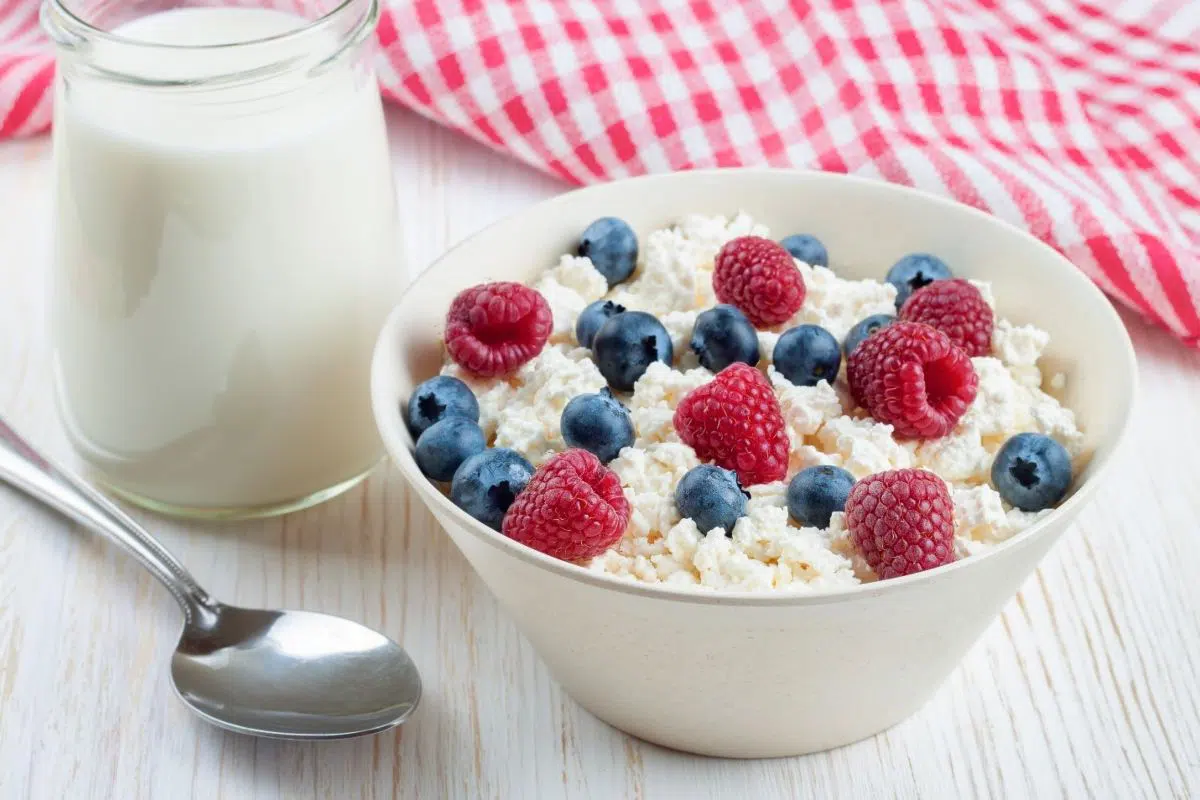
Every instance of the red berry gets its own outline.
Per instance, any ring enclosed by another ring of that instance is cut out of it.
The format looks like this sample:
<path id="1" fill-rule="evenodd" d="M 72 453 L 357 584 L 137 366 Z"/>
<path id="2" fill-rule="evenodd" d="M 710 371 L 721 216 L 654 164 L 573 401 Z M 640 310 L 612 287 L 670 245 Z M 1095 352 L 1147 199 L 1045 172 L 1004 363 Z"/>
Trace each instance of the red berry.
<path id="1" fill-rule="evenodd" d="M 477 376 L 489 377 L 510 373 L 533 358 L 543 349 L 552 329 L 552 315 L 548 303 L 536 290 L 515 282 L 496 282 L 478 285 L 463 291 L 452 302 L 446 321 L 445 342 L 450 357 L 465 370 Z"/>
<path id="2" fill-rule="evenodd" d="M 617 475 L 603 465 L 595 455 L 583 449 L 570 449 L 554 456 L 540 467 L 509 508 L 503 520 L 502 531 L 508 537 L 552 557 L 570 561 L 576 561 L 600 555 L 622 537 L 628 523 L 630 508 Z"/>
<path id="3" fill-rule="evenodd" d="M 789 454 L 789 443 L 779 403 L 769 382 L 759 370 L 740 362 L 727 366 L 712 381 L 687 393 L 674 412 L 674 426 L 682 441 L 694 449 L 699 458 L 735 472 L 743 486 L 747 486 L 781 480 L 786 476 Z"/>
<path id="4" fill-rule="evenodd" d="M 898 321 L 874 333 L 855 348 L 847 359 L 847 377 L 853 398 L 878 421 L 892 425 L 898 437 L 930 439 L 944 436 L 952 430 L 974 400 L 978 389 L 978 377 L 967 354 L 940 331 L 921 323 Z"/>
<path id="5" fill-rule="evenodd" d="M 887 579 L 938 567 L 955 561 L 953 504 L 946 485 L 937 475 L 924 470 L 902 469 L 871 475 L 857 482 L 851 490 L 845 505 L 846 522 L 852 541 L 879 578 Z"/>
<path id="6" fill-rule="evenodd" d="M 800 272 L 788 251 L 772 240 L 754 236 L 745 236 L 727 242 L 716 256 L 713 278 L 714 291 L 721 302 L 731 304 L 740 309 L 756 327 L 763 328 L 783 323 L 792 317 L 801 307 L 806 295 L 806 287 Z"/>
<path id="7" fill-rule="evenodd" d="M 924 323 L 944 333 L 971 357 L 990 355 L 994 321 L 993 311 L 977 288 L 965 279 L 951 279 L 932 282 L 914 292 L 904 304 L 899 313 L 900 320 Z"/>

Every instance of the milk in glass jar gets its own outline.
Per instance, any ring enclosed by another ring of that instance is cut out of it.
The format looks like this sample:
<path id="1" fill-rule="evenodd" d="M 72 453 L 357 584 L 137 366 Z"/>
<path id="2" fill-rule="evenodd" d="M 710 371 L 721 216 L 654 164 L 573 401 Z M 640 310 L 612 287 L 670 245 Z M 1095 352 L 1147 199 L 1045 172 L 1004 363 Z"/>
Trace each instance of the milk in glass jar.
<path id="1" fill-rule="evenodd" d="M 378 0 L 356 0 L 289 11 L 245 7 L 47 0 L 42 21 L 58 46 L 59 67 L 54 124 L 56 196 L 51 317 L 58 399 L 70 440 L 99 481 L 135 502 L 170 513 L 219 517 L 266 515 L 310 505 L 349 487 L 377 463 L 382 454 L 369 403 L 369 365 L 374 338 L 403 284 L 395 201 L 379 94 L 369 59 Z"/>

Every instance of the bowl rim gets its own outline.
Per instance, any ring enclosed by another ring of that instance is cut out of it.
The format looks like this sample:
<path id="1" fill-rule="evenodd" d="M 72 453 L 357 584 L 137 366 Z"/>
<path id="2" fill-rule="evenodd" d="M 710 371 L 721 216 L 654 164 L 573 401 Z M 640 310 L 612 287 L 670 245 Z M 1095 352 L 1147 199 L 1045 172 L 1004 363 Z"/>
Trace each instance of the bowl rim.
<path id="1" fill-rule="evenodd" d="M 941 580 L 1000 555 L 1024 547 L 1049 532 L 1064 516 L 1069 522 L 1092 496 L 1127 437 L 1139 387 L 1135 352 L 1126 327 L 1111 302 L 1085 274 L 1057 250 L 1007 221 L 960 202 L 908 186 L 851 175 L 807 169 L 752 167 L 703 169 L 643 175 L 571 189 L 522 208 L 483 227 L 446 250 L 411 282 L 388 315 L 377 341 L 371 364 L 371 395 L 376 424 L 391 457 L 409 485 L 432 510 L 453 518 L 455 523 L 481 541 L 527 563 L 576 582 L 632 595 L 703 605 L 762 606 L 781 607 L 832 603 L 904 591 Z M 400 311 L 410 297 L 419 294 L 439 268 L 456 251 L 493 230 L 541 215 L 572 200 L 578 195 L 612 190 L 613 185 L 635 185 L 652 192 L 655 183 L 722 178 L 733 176 L 777 180 L 781 178 L 852 183 L 893 196 L 896 201 L 916 198 L 948 212 L 969 214 L 1003 228 L 1035 248 L 1039 248 L 1071 275 L 1077 290 L 1091 297 L 1100 313 L 1119 333 L 1121 351 L 1110 355 L 1120 362 L 1125 377 L 1119 424 L 1107 433 L 1109 447 L 1102 457 L 1089 462 L 1091 472 L 1066 501 L 1026 529 L 983 553 L 934 569 L 891 579 L 818 590 L 721 590 L 640 582 L 594 571 L 574 563 L 553 558 L 510 539 L 468 515 L 421 474 L 400 433 L 404 423 L 396 412 L 396 398 L 385 396 L 381 373 L 390 366 L 385 363 L 391 351 L 392 331 L 401 325 Z"/>

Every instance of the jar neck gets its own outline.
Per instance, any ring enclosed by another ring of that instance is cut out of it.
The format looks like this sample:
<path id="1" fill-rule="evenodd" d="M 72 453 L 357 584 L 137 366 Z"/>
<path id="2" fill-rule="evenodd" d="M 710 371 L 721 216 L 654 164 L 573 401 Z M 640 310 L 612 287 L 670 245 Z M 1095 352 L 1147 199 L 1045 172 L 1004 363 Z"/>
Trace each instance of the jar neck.
<path id="1" fill-rule="evenodd" d="M 230 10 L 267 16 L 226 36 L 224 31 L 206 39 L 202 32 L 160 39 L 153 28 L 138 23 L 149 14 L 130 13 L 129 4 L 83 0 L 44 0 L 41 10 L 42 25 L 56 45 L 62 71 L 88 74 L 114 81 L 148 87 L 213 88 L 266 81 L 283 75 L 316 74 L 333 64 L 353 57 L 374 31 L 379 15 L 379 0 L 331 0 L 337 4 L 324 13 L 318 8 L 310 20 L 302 16 L 231 6 Z M 178 9 L 157 7 L 154 12 L 195 13 L 199 8 L 181 5 Z"/>

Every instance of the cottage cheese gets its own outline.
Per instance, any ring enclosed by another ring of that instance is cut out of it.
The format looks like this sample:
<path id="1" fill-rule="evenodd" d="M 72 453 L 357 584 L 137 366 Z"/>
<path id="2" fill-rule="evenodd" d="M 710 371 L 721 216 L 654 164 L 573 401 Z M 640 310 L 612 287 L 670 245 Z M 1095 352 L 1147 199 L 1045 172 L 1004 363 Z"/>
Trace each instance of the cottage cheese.
<path id="1" fill-rule="evenodd" d="M 574 343 L 574 325 L 579 315 L 587 305 L 605 296 L 609 289 L 606 278 L 593 265 L 589 258 L 564 254 L 557 265 L 547 270 L 534 286 L 547 301 L 553 315 L 553 328 L 550 341 L 554 343 Z"/>
<path id="2" fill-rule="evenodd" d="M 746 214 L 739 214 L 732 218 L 689 215 L 677 226 L 655 231 L 646 237 L 642 249 L 642 264 L 630 282 L 616 288 L 611 299 L 631 310 L 645 311 L 660 317 L 674 311 L 704 310 L 717 304 L 712 285 L 713 262 L 720 248 L 730 240 L 747 235 L 768 236 L 767 228 L 757 224 Z"/>
<path id="3" fill-rule="evenodd" d="M 815 437 L 820 449 L 832 457 L 834 463 L 850 472 L 857 480 L 878 472 L 914 466 L 912 452 L 893 437 L 893 426 L 872 420 L 841 416 L 824 424 Z"/>
<path id="4" fill-rule="evenodd" d="M 481 419 L 494 426 L 494 446 L 514 449 L 527 457 L 537 467 L 555 453 L 567 449 L 560 432 L 560 417 L 567 403 L 577 395 L 598 392 L 607 385 L 587 350 L 566 345 L 549 345 L 537 356 L 518 370 L 506 391 L 487 393 L 480 397 Z"/>
<path id="5" fill-rule="evenodd" d="M 480 400 L 481 424 L 493 444 L 519 450 L 536 465 L 565 447 L 558 424 L 563 407 L 575 395 L 599 391 L 606 384 L 586 349 L 576 347 L 573 330 L 579 311 L 604 296 L 629 308 L 655 314 L 666 327 L 675 348 L 674 364 L 653 363 L 623 400 L 630 410 L 637 437 L 609 466 L 618 476 L 632 509 L 626 534 L 608 551 L 588 562 L 589 569 L 630 580 L 705 590 L 818 591 L 877 579 L 847 535 L 844 514 L 834 514 L 826 531 L 798 526 L 788 518 L 785 481 L 752 487 L 746 513 L 727 536 L 721 529 L 702 534 L 691 520 L 680 518 L 673 499 L 678 480 L 700 463 L 694 451 L 679 440 L 673 425 L 674 412 L 684 395 L 714 378 L 711 372 L 699 367 L 688 345 L 697 314 L 717 303 L 711 288 L 712 262 L 721 245 L 738 236 L 769 234 L 744 213 L 731 218 L 690 215 L 674 227 L 653 232 L 643 240 L 642 261 L 632 280 L 611 291 L 588 259 L 566 255 L 534 284 L 547 298 L 556 319 L 551 346 L 507 379 L 478 380 L 448 362 L 442 372 L 465 380 Z M 1031 514 L 1007 507 L 989 483 L 991 463 L 1000 445 L 1017 432 L 1038 431 L 1060 440 L 1078 464 L 1086 456 L 1083 437 L 1070 410 L 1045 391 L 1039 362 L 1050 336 L 1038 328 L 997 319 L 991 356 L 971 359 L 981 382 L 977 398 L 952 434 L 934 441 L 897 441 L 891 426 L 875 421 L 852 401 L 843 378 L 811 387 L 794 386 L 770 364 L 773 348 L 783 330 L 801 323 L 821 324 L 840 340 L 857 321 L 874 314 L 894 313 L 895 289 L 884 282 L 845 280 L 830 270 L 797 262 L 809 290 L 805 305 L 785 326 L 758 332 L 763 368 L 776 392 L 786 424 L 790 448 L 789 475 L 814 464 L 839 464 L 859 479 L 880 471 L 914 466 L 934 471 L 948 482 L 955 509 L 956 551 L 961 558 L 984 552 L 1032 525 L 1047 512 Z M 1044 383 L 1058 394 L 1064 389 L 1067 378 L 1058 372 Z M 989 284 L 973 281 L 989 303 L 995 305 Z"/>
<path id="6" fill-rule="evenodd" d="M 651 443 L 680 441 L 673 425 L 674 410 L 686 394 L 711 380 L 714 374 L 700 367 L 685 371 L 675 370 L 659 361 L 651 365 L 635 385 L 632 397 L 628 405 L 634 423 L 637 439 L 635 446 L 643 447 Z"/>
<path id="7" fill-rule="evenodd" d="M 849 280 L 838 277 L 831 269 L 816 267 L 797 261 L 807 289 L 805 302 L 797 314 L 781 327 L 780 332 L 801 324 L 814 324 L 825 328 L 840 342 L 854 325 L 864 318 L 877 314 L 895 314 L 896 289 L 888 283 L 870 280 Z"/>
<path id="8" fill-rule="evenodd" d="M 690 348 L 691 335 L 697 318 L 700 312 L 693 310 L 686 311 L 671 311 L 658 317 L 660 321 L 666 329 L 672 342 L 674 360 L 676 364 L 688 367 L 698 366 L 695 355 Z"/>
<path id="9" fill-rule="evenodd" d="M 1000 543 L 1030 526 L 1050 511 L 1030 512 L 1006 508 L 999 494 L 989 486 L 957 487 L 950 489 L 954 508 L 956 535 L 956 551 L 961 555 L 974 555 Z"/>

